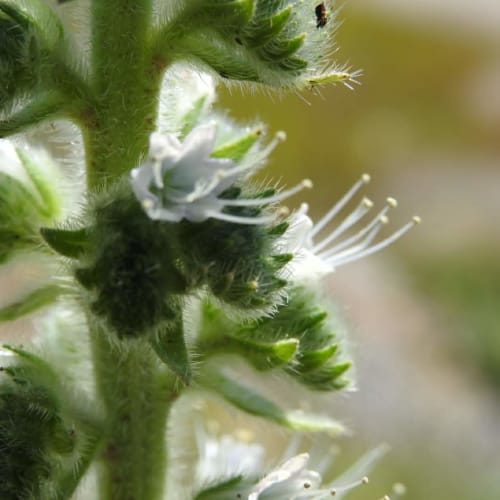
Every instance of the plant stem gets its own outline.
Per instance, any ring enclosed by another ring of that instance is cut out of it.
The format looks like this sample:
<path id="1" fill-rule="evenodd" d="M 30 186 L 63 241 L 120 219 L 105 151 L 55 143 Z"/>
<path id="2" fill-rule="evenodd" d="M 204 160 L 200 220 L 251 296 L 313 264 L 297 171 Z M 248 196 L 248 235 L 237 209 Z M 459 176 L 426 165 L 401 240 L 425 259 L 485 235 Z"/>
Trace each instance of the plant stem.
<path id="1" fill-rule="evenodd" d="M 164 66 L 155 64 L 149 46 L 152 5 L 151 0 L 92 0 L 92 52 L 91 56 L 92 84 L 95 101 L 82 116 L 87 163 L 87 185 L 92 189 L 104 183 L 112 182 L 138 164 L 139 159 L 147 150 L 149 134 L 155 129 L 158 95 Z"/>
<path id="2" fill-rule="evenodd" d="M 100 498 L 104 500 L 157 500 L 162 498 L 166 473 L 166 423 L 171 404 L 177 396 L 176 379 L 160 361 L 144 339 L 110 340 L 110 334 L 99 327 L 94 327 L 91 332 L 97 390 L 103 401 L 107 424 L 106 439 L 102 451 L 99 485 Z"/>

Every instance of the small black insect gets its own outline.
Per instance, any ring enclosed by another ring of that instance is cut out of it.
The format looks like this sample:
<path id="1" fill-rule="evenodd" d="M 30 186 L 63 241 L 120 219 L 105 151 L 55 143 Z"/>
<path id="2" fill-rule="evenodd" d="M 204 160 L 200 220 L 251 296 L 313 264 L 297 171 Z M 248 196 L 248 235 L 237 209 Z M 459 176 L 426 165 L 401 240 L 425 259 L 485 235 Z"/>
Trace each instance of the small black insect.
<path id="1" fill-rule="evenodd" d="M 326 13 L 326 7 L 324 3 L 323 1 L 315 7 L 315 12 L 317 23 L 315 27 L 320 28 L 324 27 L 327 23 L 328 19 Z"/>

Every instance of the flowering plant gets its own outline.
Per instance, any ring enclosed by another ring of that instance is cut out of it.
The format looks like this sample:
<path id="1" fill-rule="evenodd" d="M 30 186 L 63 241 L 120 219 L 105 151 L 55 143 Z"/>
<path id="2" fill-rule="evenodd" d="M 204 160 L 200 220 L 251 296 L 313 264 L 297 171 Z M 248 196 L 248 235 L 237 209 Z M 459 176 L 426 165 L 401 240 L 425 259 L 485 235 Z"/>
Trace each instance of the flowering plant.
<path id="1" fill-rule="evenodd" d="M 216 81 L 224 81 L 271 88 L 299 90 L 332 82 L 355 83 L 356 73 L 330 66 L 329 57 L 334 13 L 329 5 L 290 0 L 89 0 L 0 0 L 0 264 L 35 256 L 52 271 L 50 279 L 0 308 L 0 322 L 10 321 L 43 308 L 50 308 L 46 318 L 37 322 L 39 334 L 29 346 L 5 345 L 0 352 L 0 498 L 5 499 L 68 499 L 78 495 L 106 500 L 209 499 L 246 498 L 250 500 L 323 498 L 343 494 L 366 482 L 365 473 L 379 452 L 372 453 L 351 476 L 325 483 L 308 453 L 288 453 L 274 469 L 262 463 L 263 447 L 230 441 L 230 447 L 200 431 L 199 415 L 184 402 L 194 398 L 222 400 L 248 414 L 295 431 L 339 435 L 345 428 L 330 416 L 285 408 L 252 377 L 281 375 L 287 380 L 317 391 L 337 391 L 350 386 L 349 361 L 336 331 L 336 323 L 319 303 L 320 278 L 344 264 L 379 250 L 404 234 L 418 219 L 373 244 L 395 201 L 390 197 L 385 208 L 356 231 L 350 232 L 373 206 L 366 198 L 320 242 L 312 242 L 369 179 L 366 175 L 313 227 L 305 206 L 290 215 L 280 202 L 313 184 L 307 179 L 289 189 L 256 185 L 250 180 L 285 135 L 281 132 L 267 141 L 262 123 L 240 126 L 213 109 Z M 200 436 L 191 484 L 183 490 L 174 480 L 183 460 L 174 438 L 187 429 Z M 86 190 L 67 180 L 85 173 Z"/>

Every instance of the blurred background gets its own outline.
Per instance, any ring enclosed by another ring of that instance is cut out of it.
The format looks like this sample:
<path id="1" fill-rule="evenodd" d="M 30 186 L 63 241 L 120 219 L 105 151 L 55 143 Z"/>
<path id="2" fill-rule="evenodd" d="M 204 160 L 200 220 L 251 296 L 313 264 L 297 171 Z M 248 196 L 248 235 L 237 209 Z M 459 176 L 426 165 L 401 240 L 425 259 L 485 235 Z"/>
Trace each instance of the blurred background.
<path id="1" fill-rule="evenodd" d="M 382 253 L 338 269 L 327 285 L 350 332 L 351 351 L 355 361 L 358 391 L 345 396 L 321 397 L 317 400 L 350 427 L 354 435 L 338 442 L 342 450 L 337 471 L 380 443 L 389 443 L 391 450 L 370 476 L 371 488 L 356 490 L 355 498 L 374 500 L 389 492 L 395 482 L 406 484 L 408 500 L 500 500 L 500 35 L 500 0 L 346 0 L 339 12 L 337 61 L 362 70 L 361 84 L 352 91 L 341 85 L 319 91 L 307 90 L 300 95 L 242 94 L 237 88 L 222 90 L 218 106 L 230 109 L 233 117 L 248 120 L 258 117 L 268 124 L 271 133 L 284 129 L 289 139 L 274 152 L 266 176 L 290 185 L 307 176 L 315 181 L 315 189 L 307 195 L 313 219 L 317 219 L 366 171 L 373 180 L 364 192 L 380 205 L 388 194 L 399 199 L 399 208 L 391 216 L 392 228 L 404 224 L 414 213 L 422 216 L 423 224 Z M 19 288 L 31 287 L 34 275 L 41 279 L 46 270 L 15 263 L 2 270 L 1 283 L 17 282 Z M 31 317 L 1 327 L 0 336 L 21 339 L 31 334 Z M 11 292 L 9 286 L 1 286 L 0 302 L 6 302 Z"/>
<path id="2" fill-rule="evenodd" d="M 492 500 L 500 498 L 500 33 L 500 2 L 496 0 L 439 0 L 347 0 L 339 12 L 337 61 L 362 69 L 361 85 L 351 91 L 341 86 L 291 96 L 243 95 L 237 90 L 226 91 L 220 101 L 236 117 L 249 119 L 257 115 L 274 131 L 285 129 L 289 140 L 275 151 L 266 174 L 280 178 L 288 185 L 310 176 L 316 185 L 308 200 L 313 218 L 318 218 L 364 171 L 373 175 L 366 193 L 379 203 L 389 194 L 401 202 L 391 217 L 393 228 L 419 213 L 424 223 L 383 253 L 338 269 L 328 286 L 350 328 L 351 347 L 357 366 L 358 391 L 346 397 L 330 397 L 323 400 L 353 429 L 354 437 L 340 442 L 346 462 L 383 441 L 393 448 L 371 476 L 371 492 L 356 491 L 356 498 L 374 499 L 374 492 L 387 493 L 389 484 L 398 481 L 407 485 L 407 500 Z"/>

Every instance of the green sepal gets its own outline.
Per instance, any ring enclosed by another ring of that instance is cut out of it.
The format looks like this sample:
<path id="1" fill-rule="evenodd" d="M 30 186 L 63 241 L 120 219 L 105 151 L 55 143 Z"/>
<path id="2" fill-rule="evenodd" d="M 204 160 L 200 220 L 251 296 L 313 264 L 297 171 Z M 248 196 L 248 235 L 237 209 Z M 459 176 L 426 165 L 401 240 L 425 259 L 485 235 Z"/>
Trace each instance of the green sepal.
<path id="1" fill-rule="evenodd" d="M 20 148 L 16 148 L 16 152 L 26 172 L 36 189 L 42 201 L 42 215 L 49 220 L 57 216 L 61 210 L 59 198 L 50 184 L 50 180 L 29 156 Z"/>
<path id="2" fill-rule="evenodd" d="M 261 371 L 273 369 L 287 364 L 294 358 L 300 341 L 293 339 L 282 340 L 272 343 L 254 342 L 248 339 L 241 339 L 231 336 L 224 336 L 218 339 L 214 345 L 204 344 L 202 348 L 205 354 L 216 353 L 231 353 L 238 354 L 252 364 L 256 369 Z"/>
<path id="3" fill-rule="evenodd" d="M 228 158 L 237 161 L 241 160 L 246 153 L 255 145 L 263 133 L 263 129 L 261 126 L 257 126 L 246 133 L 229 142 L 224 143 L 216 147 L 212 152 L 211 156 L 215 158 Z"/>
<path id="4" fill-rule="evenodd" d="M 150 340 L 150 344 L 158 356 L 174 373 L 180 377 L 184 384 L 189 385 L 192 376 L 191 369 L 191 365 L 188 352 L 186 345 L 181 321 L 174 321 L 175 327 L 168 322 L 160 326 Z"/>
<path id="5" fill-rule="evenodd" d="M 284 221 L 272 227 L 268 230 L 268 234 L 271 236 L 278 237 L 283 235 L 288 229 L 290 225 L 288 221 Z"/>
<path id="6" fill-rule="evenodd" d="M 289 19 L 292 13 L 292 6 L 289 5 L 279 12 L 270 17 L 255 22 L 250 26 L 246 28 L 242 37 L 245 45 L 256 48 L 266 44 L 282 31 Z"/>
<path id="7" fill-rule="evenodd" d="M 0 322 L 12 321 L 46 306 L 53 304 L 59 296 L 63 293 L 63 289 L 59 286 L 55 285 L 48 285 L 35 290 L 20 300 L 10 304 L 0 309 Z"/>
<path id="8" fill-rule="evenodd" d="M 276 267 L 276 269 L 280 269 L 284 267 L 287 264 L 294 258 L 294 254 L 290 253 L 283 253 L 285 254 L 280 254 L 271 256 L 270 258 Z"/>
<path id="9" fill-rule="evenodd" d="M 338 349 L 338 344 L 332 344 L 321 349 L 313 351 L 307 351 L 303 352 L 296 357 L 299 363 L 298 367 L 296 369 L 302 373 L 305 373 L 309 371 L 315 370 L 322 366 L 334 356 Z"/>
<path id="10" fill-rule="evenodd" d="M 296 71 L 296 72 L 306 69 L 309 63 L 305 60 L 300 58 L 294 57 L 290 57 L 279 62 L 278 65 L 281 69 L 288 71 Z"/>
<path id="11" fill-rule="evenodd" d="M 196 100 L 192 105 L 191 109 L 180 119 L 181 125 L 181 138 L 185 137 L 199 122 L 201 116 L 205 108 L 208 97 L 207 95 L 203 95 Z"/>
<path id="12" fill-rule="evenodd" d="M 218 393 L 226 400 L 233 405 L 243 411 L 252 415 L 264 418 L 290 429 L 298 431 L 319 432 L 325 432 L 335 435 L 343 433 L 345 429 L 340 423 L 326 416 L 312 414 L 308 414 L 299 410 L 285 410 L 273 402 L 259 394 L 249 387 L 234 381 L 222 374 L 214 371 L 205 372 L 199 377 L 198 381 L 201 385 Z"/>
<path id="13" fill-rule="evenodd" d="M 258 51 L 262 58 L 265 60 L 274 62 L 281 61 L 290 57 L 303 45 L 306 37 L 306 33 L 302 33 L 291 39 L 285 40 L 273 40 Z"/>
<path id="14" fill-rule="evenodd" d="M 87 248 L 88 242 L 88 231 L 85 227 L 77 230 L 69 230 L 50 228 L 41 228 L 40 232 L 46 243 L 54 250 L 63 256 L 75 259 L 81 256 Z"/>
<path id="15" fill-rule="evenodd" d="M 311 372 L 303 374 L 301 374 L 300 381 L 309 386 L 315 390 L 324 391 L 337 390 L 346 386 L 350 381 L 346 379 L 340 378 L 353 364 L 349 361 L 339 363 L 337 364 L 329 364 Z"/>
<path id="16" fill-rule="evenodd" d="M 240 489 L 241 491 L 242 483 L 247 481 L 243 481 L 243 476 L 239 475 L 222 482 L 208 487 L 203 490 L 197 494 L 194 498 L 194 500 L 219 500 L 222 498 L 238 498 L 237 494 Z"/>
<path id="17" fill-rule="evenodd" d="M 252 16 L 254 7 L 254 0 L 210 0 L 202 3 L 203 8 L 202 11 L 210 18 L 210 24 L 220 27 L 226 27 L 234 29 L 236 27 L 246 25 Z"/>

